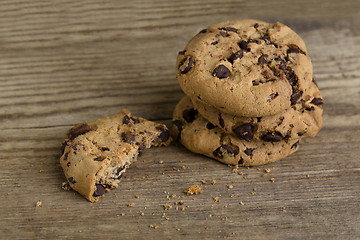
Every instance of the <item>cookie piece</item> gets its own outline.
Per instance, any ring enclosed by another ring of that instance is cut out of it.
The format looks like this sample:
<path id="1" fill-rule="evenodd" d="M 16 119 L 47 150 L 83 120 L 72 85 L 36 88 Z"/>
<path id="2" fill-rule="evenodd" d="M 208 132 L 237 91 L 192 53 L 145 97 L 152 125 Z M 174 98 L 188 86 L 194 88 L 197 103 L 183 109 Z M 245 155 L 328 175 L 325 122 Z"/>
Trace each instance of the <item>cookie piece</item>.
<path id="1" fill-rule="evenodd" d="M 250 141 L 243 140 L 226 133 L 203 118 L 193 107 L 192 103 L 187 98 L 183 98 L 176 106 L 173 115 L 173 131 L 177 139 L 190 151 L 204 155 L 217 160 L 226 164 L 246 166 L 256 166 L 274 162 L 286 157 L 297 150 L 299 145 L 299 139 L 282 140 L 278 142 L 272 142 L 249 140 Z"/>
<path id="2" fill-rule="evenodd" d="M 305 94 L 313 78 L 312 64 L 304 42 L 297 34 L 288 27 L 280 23 L 272 24 L 255 20 L 234 20 L 214 24 L 203 30 L 191 39 L 183 51 L 179 52 L 176 64 L 176 75 L 183 91 L 192 98 L 230 114 L 251 117 L 262 117 L 279 113 L 298 103 Z"/>
<path id="3" fill-rule="evenodd" d="M 195 108 L 200 114 L 204 118 L 224 131 L 238 137 L 240 139 L 246 140 L 248 141 L 252 139 L 260 141 L 280 141 L 283 139 L 296 139 L 304 137 L 314 137 L 319 131 L 322 125 L 322 115 L 323 111 L 322 106 L 323 102 L 321 94 L 314 82 L 308 92 L 309 95 L 303 96 L 300 101 L 289 109 L 277 114 L 263 117 L 247 117 L 237 116 L 222 112 L 211 106 L 205 104 L 195 99 L 191 99 Z M 186 101 L 191 101 L 188 96 Z"/>
<path id="4" fill-rule="evenodd" d="M 60 163 L 63 169 L 65 175 L 71 187 L 90 201 L 95 203 L 106 192 L 113 188 L 117 187 L 123 174 L 132 162 L 137 160 L 139 153 L 143 150 L 152 146 L 160 146 L 169 144 L 171 140 L 169 131 L 165 125 L 149 121 L 143 118 L 132 116 L 128 110 L 123 109 L 120 113 L 93 121 L 89 123 L 82 123 L 77 125 L 68 131 L 68 138 L 64 141 Z"/>

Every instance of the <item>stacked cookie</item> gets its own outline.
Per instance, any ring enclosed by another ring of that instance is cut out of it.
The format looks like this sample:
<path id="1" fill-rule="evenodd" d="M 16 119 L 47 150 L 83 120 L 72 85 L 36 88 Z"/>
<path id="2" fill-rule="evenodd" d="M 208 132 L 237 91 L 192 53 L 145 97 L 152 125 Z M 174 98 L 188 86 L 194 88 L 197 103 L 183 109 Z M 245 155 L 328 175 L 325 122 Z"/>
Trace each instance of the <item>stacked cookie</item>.
<path id="1" fill-rule="evenodd" d="M 227 164 L 247 166 L 261 165 L 279 160 L 294 152 L 298 149 L 300 139 L 306 137 L 314 137 L 320 129 L 322 124 L 322 96 L 313 78 L 312 65 L 303 40 L 293 31 L 288 27 L 280 23 L 270 24 L 265 22 L 253 20 L 235 20 L 213 24 L 200 32 L 191 39 L 183 51 L 179 52 L 176 65 L 176 73 L 181 87 L 187 95 L 179 102 L 174 111 L 173 118 L 174 132 L 179 141 L 191 151 L 211 157 Z"/>

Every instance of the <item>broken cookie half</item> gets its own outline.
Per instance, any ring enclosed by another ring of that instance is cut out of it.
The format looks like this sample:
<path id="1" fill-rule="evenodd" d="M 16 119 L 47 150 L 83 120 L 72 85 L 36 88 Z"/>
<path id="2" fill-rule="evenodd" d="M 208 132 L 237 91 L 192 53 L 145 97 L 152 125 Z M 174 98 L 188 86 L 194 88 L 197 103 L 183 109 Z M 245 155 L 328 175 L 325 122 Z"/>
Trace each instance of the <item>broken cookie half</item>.
<path id="1" fill-rule="evenodd" d="M 60 159 L 60 163 L 71 188 L 75 190 L 92 202 L 96 202 L 105 192 L 117 187 L 123 174 L 132 162 L 136 161 L 138 156 L 141 151 L 152 146 L 159 146 L 168 145 L 171 140 L 169 131 L 165 125 L 149 121 L 143 118 L 132 116 L 128 109 L 123 109 L 120 113 L 93 121 L 89 123 L 82 123 L 75 126 L 68 131 L 68 138 L 64 141 L 62 149 L 62 155 Z"/>

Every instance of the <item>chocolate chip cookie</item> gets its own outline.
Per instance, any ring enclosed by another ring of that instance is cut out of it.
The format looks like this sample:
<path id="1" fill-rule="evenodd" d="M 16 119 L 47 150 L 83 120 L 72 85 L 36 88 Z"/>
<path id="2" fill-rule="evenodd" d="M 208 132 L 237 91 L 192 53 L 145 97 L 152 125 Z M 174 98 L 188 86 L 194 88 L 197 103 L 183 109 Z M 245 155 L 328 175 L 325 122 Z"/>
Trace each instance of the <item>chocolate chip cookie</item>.
<path id="1" fill-rule="evenodd" d="M 301 101 L 304 97 L 313 77 L 312 64 L 304 42 L 297 34 L 288 27 L 278 22 L 273 24 L 255 20 L 234 20 L 214 24 L 201 31 L 191 39 L 183 51 L 179 52 L 176 64 L 176 75 L 181 87 L 186 94 L 200 102 L 214 107 L 222 112 L 247 117 L 263 117 L 280 113 Z"/>
<path id="2" fill-rule="evenodd" d="M 276 142 L 250 140 L 244 140 L 226 133 L 222 130 L 206 120 L 200 115 L 198 111 L 194 109 L 192 104 L 186 96 L 177 105 L 173 114 L 173 131 L 177 139 L 188 149 L 193 152 L 201 154 L 217 160 L 226 164 L 245 166 L 254 166 L 266 164 L 277 161 L 289 155 L 297 150 L 299 145 L 299 139 L 286 139 Z"/>
<path id="3" fill-rule="evenodd" d="M 195 108 L 200 114 L 204 118 L 224 131 L 238 137 L 240 139 L 246 140 L 248 141 L 252 139 L 274 142 L 280 141 L 284 139 L 296 139 L 306 137 L 314 137 L 318 132 L 322 125 L 322 106 L 323 100 L 320 92 L 316 85 L 313 83 L 308 91 L 307 91 L 309 95 L 303 95 L 299 102 L 288 109 L 277 114 L 263 117 L 244 117 L 221 112 L 212 106 L 207 105 L 202 102 L 192 99 Z M 186 97 L 186 101 L 190 101 L 190 97 Z"/>
<path id="4" fill-rule="evenodd" d="M 120 113 L 93 121 L 89 123 L 82 123 L 77 125 L 68 131 L 68 139 L 65 140 L 62 149 L 62 155 L 60 159 L 60 163 L 71 188 L 75 190 L 92 202 L 96 202 L 105 192 L 117 187 L 123 174 L 132 162 L 136 161 L 138 156 L 141 151 L 152 146 L 160 146 L 169 144 L 171 140 L 169 131 L 165 125 L 149 121 L 142 118 L 133 116 L 128 110 L 123 109 Z"/>

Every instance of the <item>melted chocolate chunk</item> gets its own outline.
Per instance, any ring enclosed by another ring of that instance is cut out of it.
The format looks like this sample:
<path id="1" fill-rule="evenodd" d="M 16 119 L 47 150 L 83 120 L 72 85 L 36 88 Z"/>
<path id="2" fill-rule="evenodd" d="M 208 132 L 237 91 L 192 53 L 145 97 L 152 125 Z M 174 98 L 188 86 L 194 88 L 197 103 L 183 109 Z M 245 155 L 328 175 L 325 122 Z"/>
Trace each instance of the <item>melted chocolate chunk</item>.
<path id="1" fill-rule="evenodd" d="M 258 22 L 257 24 L 256 22 L 253 27 L 257 29 L 259 26 Z"/>
<path id="2" fill-rule="evenodd" d="M 293 53 L 300 54 L 298 53 L 306 55 L 306 53 L 299 48 L 299 47 L 295 45 L 291 45 L 287 51 L 287 54 L 289 54 Z"/>
<path id="3" fill-rule="evenodd" d="M 106 158 L 102 157 L 97 157 L 92 160 L 96 161 L 102 161 Z"/>
<path id="4" fill-rule="evenodd" d="M 314 99 L 310 102 L 313 104 L 317 106 L 318 106 L 323 104 L 323 99 L 321 98 L 312 98 Z"/>
<path id="5" fill-rule="evenodd" d="M 102 147 L 101 150 L 104 151 L 109 151 L 111 150 L 107 147 Z"/>
<path id="6" fill-rule="evenodd" d="M 123 141 L 130 144 L 134 142 L 135 140 L 135 135 L 134 135 L 130 132 L 123 132 L 121 135 Z"/>
<path id="7" fill-rule="evenodd" d="M 85 123 L 83 124 L 82 124 L 78 126 L 74 127 L 70 129 L 67 135 L 68 135 L 69 139 L 73 140 L 74 139 L 78 136 L 86 133 L 90 131 L 91 131 L 91 129 L 89 125 Z"/>
<path id="8" fill-rule="evenodd" d="M 131 123 L 131 118 L 127 115 L 126 114 L 123 118 L 123 119 L 122 123 L 124 124 L 128 124 L 127 125 Z"/>
<path id="9" fill-rule="evenodd" d="M 193 108 L 189 109 L 184 110 L 183 115 L 184 120 L 189 123 L 193 122 L 195 119 L 198 113 L 198 111 Z"/>
<path id="10" fill-rule="evenodd" d="M 63 160 L 66 161 L 67 161 L 68 157 L 68 153 L 69 155 L 68 151 L 67 153 L 65 153 Z"/>
<path id="11" fill-rule="evenodd" d="M 68 141 L 66 140 L 64 140 L 63 144 L 62 142 L 61 151 L 61 155 L 59 156 L 62 156 L 64 154 L 65 148 L 67 145 Z"/>
<path id="12" fill-rule="evenodd" d="M 105 191 L 105 187 L 103 185 L 99 184 L 95 184 L 96 188 L 96 189 L 93 194 L 94 197 L 98 197 L 104 195 Z"/>
<path id="13" fill-rule="evenodd" d="M 208 122 L 206 126 L 207 129 L 211 129 L 215 128 L 215 124 L 214 126 L 211 122 Z"/>
<path id="14" fill-rule="evenodd" d="M 292 145 L 291 148 L 292 149 L 297 148 L 299 144 L 299 141 L 298 141 Z"/>
<path id="15" fill-rule="evenodd" d="M 180 72 L 180 73 L 185 74 L 189 72 L 191 70 L 195 63 L 194 59 L 191 57 L 185 57 L 180 63 L 178 67 L 178 68 Z"/>
<path id="16" fill-rule="evenodd" d="M 248 49 L 248 44 L 250 41 L 249 40 L 247 41 L 242 40 L 239 44 L 238 44 L 241 49 L 246 51 L 249 52 L 252 50 L 249 48 Z"/>
<path id="17" fill-rule="evenodd" d="M 310 111 L 315 111 L 315 108 L 313 106 L 309 106 L 311 107 L 305 108 L 305 110 Z"/>
<path id="18" fill-rule="evenodd" d="M 265 34 L 261 37 L 259 38 L 265 41 L 266 42 L 270 42 L 271 41 L 270 37 L 267 33 Z"/>
<path id="19" fill-rule="evenodd" d="M 207 31 L 207 29 L 202 29 L 199 33 L 199 34 L 204 33 L 208 32 Z"/>
<path id="20" fill-rule="evenodd" d="M 75 184 L 77 182 L 73 177 L 69 177 L 68 180 L 69 182 Z"/>
<path id="21" fill-rule="evenodd" d="M 212 75 L 215 77 L 218 77 L 220 79 L 226 78 L 230 76 L 230 72 L 228 68 L 225 66 L 221 64 L 222 65 L 217 66 L 213 71 Z"/>
<path id="22" fill-rule="evenodd" d="M 220 158 L 221 160 L 223 158 L 223 154 L 221 150 L 221 147 L 218 147 L 217 149 L 213 151 L 213 155 L 216 157 Z"/>
<path id="23" fill-rule="evenodd" d="M 251 124 L 247 123 L 242 125 L 241 125 L 233 129 L 233 131 L 237 136 L 239 139 L 243 139 L 247 141 L 251 140 L 253 137 L 253 126 Z"/>
<path id="24" fill-rule="evenodd" d="M 305 134 L 302 132 L 298 132 L 297 135 L 299 136 L 303 136 Z"/>
<path id="25" fill-rule="evenodd" d="M 218 41 L 214 41 L 210 43 L 212 44 L 210 45 L 214 45 L 218 44 Z"/>
<path id="26" fill-rule="evenodd" d="M 223 27 L 219 28 L 219 30 L 223 30 L 228 31 L 237 32 L 237 29 L 233 27 Z"/>
<path id="27" fill-rule="evenodd" d="M 258 63 L 261 64 L 265 64 L 267 60 L 268 56 L 267 54 L 265 54 L 261 55 L 258 59 Z"/>
<path id="28" fill-rule="evenodd" d="M 267 99 L 268 102 L 272 100 L 273 99 L 278 96 L 278 93 L 273 93 L 269 95 Z"/>
<path id="29" fill-rule="evenodd" d="M 295 105 L 300 98 L 302 94 L 302 91 L 297 91 L 295 90 L 291 96 L 290 99 L 291 105 Z"/>
<path id="30" fill-rule="evenodd" d="M 254 148 L 246 148 L 244 151 L 245 154 L 249 156 L 251 156 L 253 152 Z"/>
<path id="31" fill-rule="evenodd" d="M 228 60 L 232 65 L 233 63 L 236 59 L 241 59 L 243 56 L 243 50 L 240 50 L 236 52 L 231 55 L 227 60 Z"/>
<path id="32" fill-rule="evenodd" d="M 179 50 L 178 55 L 184 55 L 186 52 L 186 50 L 182 50 L 184 51 L 180 51 Z"/>
<path id="33" fill-rule="evenodd" d="M 223 37 L 229 37 L 230 35 L 230 34 L 224 31 L 220 31 L 220 35 Z"/>
<path id="34" fill-rule="evenodd" d="M 170 133 L 169 130 L 165 129 L 160 133 L 160 134 L 158 138 L 160 141 L 164 142 L 168 141 L 169 137 L 170 137 Z"/>
<path id="35" fill-rule="evenodd" d="M 220 112 L 218 118 L 219 116 L 219 124 L 223 129 L 224 125 L 224 121 L 221 115 L 221 114 Z"/>
<path id="36" fill-rule="evenodd" d="M 230 154 L 236 156 L 239 152 L 238 148 L 236 146 L 232 146 L 225 144 L 224 144 L 219 147 L 213 152 L 214 156 L 219 158 L 222 159 L 225 152 L 225 150 L 227 154 Z"/>
<path id="37" fill-rule="evenodd" d="M 262 140 L 269 142 L 278 142 L 282 140 L 283 138 L 281 133 L 277 132 L 269 132 L 267 133 L 262 136 Z"/>
<path id="38" fill-rule="evenodd" d="M 238 165 L 243 165 L 244 161 L 244 160 L 241 156 L 238 162 Z"/>

